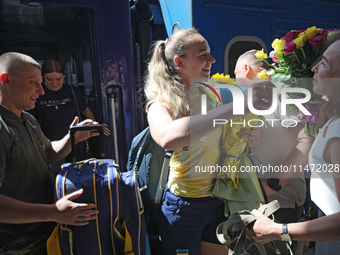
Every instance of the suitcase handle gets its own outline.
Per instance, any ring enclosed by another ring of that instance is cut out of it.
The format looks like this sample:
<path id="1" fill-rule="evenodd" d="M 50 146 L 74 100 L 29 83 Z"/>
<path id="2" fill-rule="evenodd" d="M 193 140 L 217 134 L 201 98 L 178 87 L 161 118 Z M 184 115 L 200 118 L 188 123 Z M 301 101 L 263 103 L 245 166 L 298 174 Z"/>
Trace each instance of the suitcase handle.
<path id="1" fill-rule="evenodd" d="M 105 144 L 104 133 L 104 129 L 103 125 L 84 125 L 82 126 L 72 126 L 70 129 L 71 143 L 72 149 L 71 154 L 72 152 L 72 162 L 75 163 L 76 161 L 76 157 L 75 138 L 75 133 L 78 131 L 95 131 L 99 132 L 101 140 L 100 139 L 100 144 L 101 158 L 105 158 Z"/>

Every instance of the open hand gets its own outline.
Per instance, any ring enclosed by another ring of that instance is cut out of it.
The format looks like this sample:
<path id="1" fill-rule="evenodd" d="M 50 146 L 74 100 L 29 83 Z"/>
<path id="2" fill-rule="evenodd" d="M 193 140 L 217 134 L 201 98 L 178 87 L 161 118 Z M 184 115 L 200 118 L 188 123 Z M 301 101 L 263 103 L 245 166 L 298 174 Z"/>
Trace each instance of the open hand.
<path id="1" fill-rule="evenodd" d="M 80 226 L 87 225 L 90 220 L 94 220 L 99 212 L 96 208 L 96 204 L 75 203 L 72 201 L 78 197 L 83 193 L 82 189 L 74 192 L 64 197 L 57 201 L 55 205 L 57 210 L 56 215 L 56 222 L 60 223 Z"/>
<path id="2" fill-rule="evenodd" d="M 111 135 L 111 131 L 110 130 L 107 126 L 107 124 L 104 123 L 100 125 L 103 125 L 104 129 L 104 135 L 107 136 Z"/>

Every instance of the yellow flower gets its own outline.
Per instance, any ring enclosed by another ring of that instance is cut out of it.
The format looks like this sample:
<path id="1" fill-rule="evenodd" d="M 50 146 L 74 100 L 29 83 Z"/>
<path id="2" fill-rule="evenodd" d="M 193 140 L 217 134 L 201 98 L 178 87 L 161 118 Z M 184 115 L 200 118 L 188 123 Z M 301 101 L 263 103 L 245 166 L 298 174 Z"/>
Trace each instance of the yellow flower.
<path id="1" fill-rule="evenodd" d="M 261 79 L 265 79 L 269 77 L 267 74 L 267 71 L 266 70 L 262 70 L 261 72 L 256 75 Z"/>
<path id="2" fill-rule="evenodd" d="M 212 76 L 213 80 L 215 78 L 230 78 L 230 75 L 225 75 L 217 73 Z"/>
<path id="3" fill-rule="evenodd" d="M 256 57 L 261 60 L 262 59 L 267 58 L 267 54 L 263 52 L 265 51 L 262 49 L 261 51 L 257 51 L 255 54 Z"/>
<path id="4" fill-rule="evenodd" d="M 217 73 L 213 75 L 212 74 L 212 79 L 217 82 L 231 84 L 239 85 L 238 84 L 234 79 L 230 78 L 230 75 L 225 75 Z"/>
<path id="5" fill-rule="evenodd" d="M 297 37 L 301 37 L 305 35 L 305 32 L 300 32 Z"/>
<path id="6" fill-rule="evenodd" d="M 318 32 L 316 28 L 316 26 L 312 26 L 314 27 L 307 28 L 305 32 L 308 38 L 309 39 L 313 38 L 317 33 Z"/>
<path id="7" fill-rule="evenodd" d="M 282 52 L 284 49 L 285 43 L 286 45 L 286 41 L 283 40 L 275 39 L 272 44 L 272 48 L 279 54 L 282 54 Z"/>
<path id="8" fill-rule="evenodd" d="M 298 36 L 297 38 L 300 38 L 304 41 L 302 42 L 306 42 L 308 40 L 308 36 L 307 35 L 305 32 L 301 32 Z"/>
<path id="9" fill-rule="evenodd" d="M 304 46 L 304 42 L 302 37 L 297 37 L 299 38 L 294 39 L 293 42 L 296 46 L 296 47 L 300 48 Z"/>

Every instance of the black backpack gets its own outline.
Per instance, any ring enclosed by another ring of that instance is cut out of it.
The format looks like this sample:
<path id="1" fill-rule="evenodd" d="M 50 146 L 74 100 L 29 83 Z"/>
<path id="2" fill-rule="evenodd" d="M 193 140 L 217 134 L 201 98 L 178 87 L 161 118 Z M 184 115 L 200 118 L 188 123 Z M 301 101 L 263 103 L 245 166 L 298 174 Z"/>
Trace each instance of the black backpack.
<path id="1" fill-rule="evenodd" d="M 160 203 L 166 184 L 168 178 L 170 157 L 172 156 L 172 151 L 165 150 L 156 143 L 151 136 L 149 127 L 147 127 L 133 139 L 128 156 L 127 169 L 136 171 L 138 178 L 137 178 L 141 193 L 143 204 L 144 202 L 145 215 L 153 217 L 158 217 L 160 210 Z"/>

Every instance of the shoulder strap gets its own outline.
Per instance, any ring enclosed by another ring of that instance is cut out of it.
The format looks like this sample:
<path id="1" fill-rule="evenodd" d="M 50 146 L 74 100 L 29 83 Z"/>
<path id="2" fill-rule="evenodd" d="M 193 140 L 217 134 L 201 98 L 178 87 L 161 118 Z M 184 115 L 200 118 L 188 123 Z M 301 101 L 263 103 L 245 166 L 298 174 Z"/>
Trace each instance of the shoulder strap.
<path id="1" fill-rule="evenodd" d="M 146 129 L 143 137 L 137 152 L 136 157 L 133 164 L 133 168 L 131 168 L 135 171 L 139 170 L 138 169 L 138 165 L 140 164 L 140 159 L 139 161 L 141 153 L 144 151 L 144 146 L 147 138 L 151 135 L 150 133 L 150 129 L 148 126 Z"/>
<path id="2" fill-rule="evenodd" d="M 75 102 L 79 119 L 80 122 L 82 120 L 81 115 L 78 104 L 77 99 L 75 95 L 75 94 L 74 90 L 73 85 L 69 85 L 71 89 Z"/>
<path id="3" fill-rule="evenodd" d="M 29 125 L 33 131 L 34 133 L 38 138 L 41 144 L 44 145 L 45 143 L 36 126 L 32 124 L 30 120 L 26 119 L 26 123 L 29 124 Z M 30 130 L 29 128 L 28 130 Z"/>
<path id="4" fill-rule="evenodd" d="M 79 122 L 82 121 L 81 113 L 79 109 L 79 104 L 78 106 L 77 98 L 76 98 L 74 90 L 73 85 L 69 85 L 71 89 L 75 102 L 76 106 L 79 119 Z M 84 140 L 86 148 L 85 149 L 87 154 L 91 156 L 92 158 L 92 153 L 89 146 L 88 140 Z"/>
<path id="5" fill-rule="evenodd" d="M 234 213 L 230 216 L 228 220 L 220 224 L 217 229 L 216 232 L 217 237 L 221 243 L 225 244 L 229 249 L 233 250 L 235 255 L 242 254 L 252 246 L 245 247 L 246 237 L 253 243 L 255 244 L 262 254 L 270 255 L 275 254 L 292 255 L 292 252 L 290 248 L 291 243 L 280 241 L 275 241 L 268 243 L 264 245 L 258 243 L 248 234 L 245 227 L 256 220 L 249 210 L 244 210 L 239 212 Z M 263 214 L 268 217 L 272 215 L 276 211 L 281 207 L 277 199 L 268 204 L 262 205 L 257 209 Z"/>
<path id="6" fill-rule="evenodd" d="M 16 139 L 15 140 L 16 135 L 12 128 L 8 125 L 5 119 L 0 115 L 1 126 L 4 127 L 7 133 L 11 135 L 7 136 L 15 143 Z"/>
<path id="7" fill-rule="evenodd" d="M 160 176 L 159 180 L 155 197 L 155 203 L 160 203 L 160 201 L 162 197 L 163 192 L 165 189 L 168 178 L 169 172 L 169 168 L 170 160 L 173 154 L 173 151 L 169 151 L 167 150 L 166 149 Z"/>

